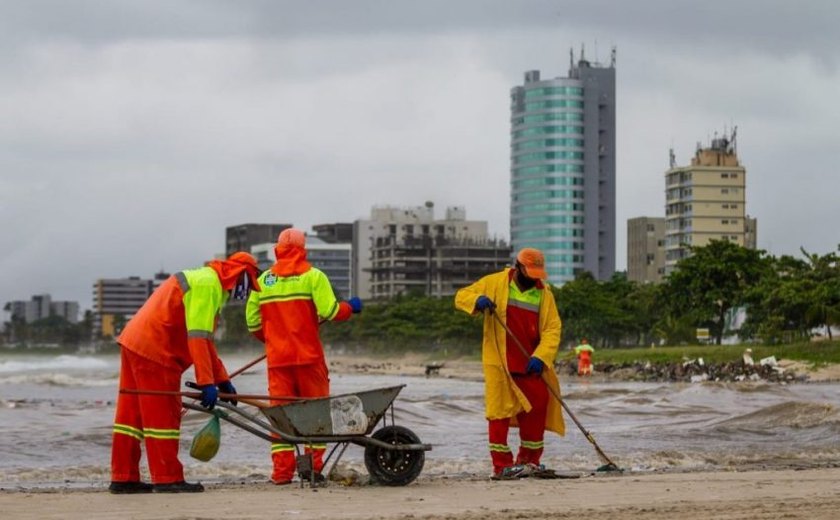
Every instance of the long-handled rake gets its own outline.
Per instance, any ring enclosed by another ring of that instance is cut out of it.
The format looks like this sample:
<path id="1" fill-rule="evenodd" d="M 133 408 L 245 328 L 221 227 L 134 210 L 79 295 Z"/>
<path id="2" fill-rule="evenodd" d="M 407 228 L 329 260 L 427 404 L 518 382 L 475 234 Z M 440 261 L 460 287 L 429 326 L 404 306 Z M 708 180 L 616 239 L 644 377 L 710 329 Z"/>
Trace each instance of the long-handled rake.
<path id="1" fill-rule="evenodd" d="M 605 472 L 616 471 L 623 472 L 603 451 L 599 446 L 592 435 L 580 422 L 572 412 L 556 390 L 551 386 L 546 378 L 545 371 L 541 375 L 543 381 L 546 385 L 550 392 L 563 408 L 568 415 L 578 427 L 587 439 L 593 446 L 596 452 L 604 464 L 596 469 L 597 472 Z M 491 308 L 490 311 L 495 318 L 513 340 L 521 352 L 527 359 L 530 355 L 517 337 L 512 332 L 502 319 L 498 315 L 495 310 Z"/>

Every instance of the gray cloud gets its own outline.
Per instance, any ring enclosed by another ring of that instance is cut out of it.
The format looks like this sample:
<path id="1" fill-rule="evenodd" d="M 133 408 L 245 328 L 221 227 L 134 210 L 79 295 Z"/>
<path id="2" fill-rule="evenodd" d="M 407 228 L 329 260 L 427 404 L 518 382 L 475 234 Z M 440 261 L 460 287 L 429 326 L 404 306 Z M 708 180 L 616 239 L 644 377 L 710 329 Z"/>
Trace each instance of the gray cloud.
<path id="1" fill-rule="evenodd" d="M 248 222 L 291 222 L 301 227 L 365 217 L 373 204 L 418 205 L 433 199 L 437 206 L 466 205 L 469 218 L 489 220 L 491 232 L 508 236 L 508 93 L 527 69 L 540 68 L 546 76 L 566 74 L 569 46 L 586 42 L 587 55 L 605 59 L 611 44 L 618 44 L 619 203 L 619 267 L 623 266 L 626 218 L 664 213 L 664 172 L 670 146 L 681 164 L 689 161 L 696 143 L 736 123 L 739 128 L 739 151 L 748 170 L 748 212 L 759 218 L 759 245 L 776 254 L 798 252 L 799 246 L 825 253 L 840 243 L 814 223 L 835 221 L 840 180 L 831 173 L 838 161 L 835 139 L 840 109 L 834 100 L 840 81 L 833 62 L 840 46 L 832 25 L 840 10 L 828 2 L 709 2 L 497 2 L 478 2 L 222 2 L 8 2 L 0 4 L 0 214 L 0 234 L 0 303 L 44 291 L 88 306 L 92 282 L 101 276 L 148 276 L 162 267 L 171 271 L 198 265 L 222 249 L 224 226 Z"/>

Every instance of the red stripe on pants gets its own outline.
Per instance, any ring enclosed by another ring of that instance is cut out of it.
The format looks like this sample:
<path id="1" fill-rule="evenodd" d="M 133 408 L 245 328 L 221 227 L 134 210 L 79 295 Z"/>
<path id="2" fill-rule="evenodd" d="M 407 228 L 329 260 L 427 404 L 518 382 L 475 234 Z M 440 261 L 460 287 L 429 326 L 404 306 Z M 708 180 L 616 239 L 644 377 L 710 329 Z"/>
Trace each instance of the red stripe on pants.
<path id="1" fill-rule="evenodd" d="M 141 431 L 145 428 L 179 430 L 181 418 L 181 396 L 164 396 L 118 393 L 114 423 L 126 425 Z M 120 389 L 133 389 L 179 391 L 181 371 L 160 365 L 121 347 Z M 184 481 L 183 468 L 178 458 L 179 439 L 157 439 L 145 437 L 146 453 L 152 483 L 167 483 Z M 113 433 L 111 467 L 111 480 L 117 482 L 134 482 L 140 480 L 139 464 L 141 455 L 140 441 L 133 437 L 122 433 Z"/>
<path id="2" fill-rule="evenodd" d="M 312 364 L 280 367 L 272 367 L 268 369 L 269 387 L 269 394 L 277 396 L 306 397 L 322 397 L 329 396 L 329 376 L 325 362 L 322 358 L 320 361 Z M 291 480 L 295 472 L 295 451 L 281 451 L 272 454 L 273 467 L 272 480 L 276 482 L 281 482 Z M 307 446 L 304 452 L 313 454 L 313 466 L 316 472 L 321 472 L 323 468 L 323 455 L 325 450 L 321 448 L 312 450 Z M 277 440 L 282 443 L 282 439 Z"/>
<path id="3" fill-rule="evenodd" d="M 528 399 L 533 409 L 529 412 L 521 412 L 516 416 L 519 427 L 520 441 L 540 442 L 544 440 L 548 400 L 548 388 L 539 375 L 517 376 L 514 381 Z M 507 445 L 510 422 L 510 418 L 488 420 L 488 435 L 490 444 Z M 515 464 L 523 464 L 528 463 L 539 464 L 543 449 L 531 449 L 520 445 Z M 491 456 L 494 473 L 499 473 L 504 468 L 510 466 L 514 463 L 512 453 L 506 452 L 491 451 Z"/>

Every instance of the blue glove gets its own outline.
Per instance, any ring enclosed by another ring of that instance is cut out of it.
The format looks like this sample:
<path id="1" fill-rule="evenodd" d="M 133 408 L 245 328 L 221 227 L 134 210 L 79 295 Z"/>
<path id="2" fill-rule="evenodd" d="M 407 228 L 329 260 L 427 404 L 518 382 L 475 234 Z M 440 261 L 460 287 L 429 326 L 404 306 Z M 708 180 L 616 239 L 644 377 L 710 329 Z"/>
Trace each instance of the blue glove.
<path id="1" fill-rule="evenodd" d="M 494 310 L 496 307 L 495 303 L 489 298 L 484 295 L 480 295 L 476 301 L 475 306 L 475 311 L 483 311 L 487 309 Z"/>
<path id="2" fill-rule="evenodd" d="M 218 388 L 221 393 L 236 394 L 237 392 L 235 388 L 232 384 L 230 380 L 218 383 Z M 234 399 L 220 399 L 224 402 L 227 402 L 235 406 L 237 405 L 238 401 Z"/>
<path id="3" fill-rule="evenodd" d="M 536 357 L 531 357 L 527 365 L 526 369 L 526 373 L 532 373 L 541 374 L 544 368 L 544 364 L 542 360 Z"/>
<path id="4" fill-rule="evenodd" d="M 361 313 L 363 305 L 361 299 L 358 297 L 351 297 L 347 302 L 351 307 L 354 314 Z"/>
<path id="5" fill-rule="evenodd" d="M 216 385 L 206 385 L 200 387 L 201 391 L 201 405 L 209 410 L 213 409 L 218 399 L 218 391 Z"/>

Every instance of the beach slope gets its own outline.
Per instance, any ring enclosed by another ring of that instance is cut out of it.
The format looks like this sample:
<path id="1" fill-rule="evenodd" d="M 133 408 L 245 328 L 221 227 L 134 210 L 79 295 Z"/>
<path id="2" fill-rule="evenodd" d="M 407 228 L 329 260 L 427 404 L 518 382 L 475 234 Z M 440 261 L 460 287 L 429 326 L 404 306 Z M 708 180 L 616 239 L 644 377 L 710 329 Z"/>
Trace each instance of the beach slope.
<path id="1" fill-rule="evenodd" d="M 277 487 L 265 484 L 211 486 L 203 494 L 117 496 L 108 494 L 104 489 L 35 491 L 7 490 L 0 492 L 0 505 L 4 518 L 25 519 L 196 519 L 223 518 L 227 520 L 280 518 L 307 519 L 345 519 L 506 520 L 516 518 L 536 520 L 575 518 L 633 518 L 639 520 L 686 518 L 745 519 L 835 519 L 840 509 L 840 494 L 837 490 L 840 468 L 821 469 L 706 473 L 597 475 L 573 479 L 543 480 L 531 479 L 497 482 L 480 479 L 450 479 L 421 480 L 403 488 L 374 487 L 343 487 L 334 483 L 324 488 Z"/>

